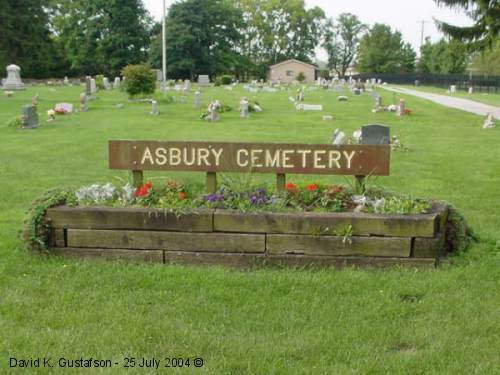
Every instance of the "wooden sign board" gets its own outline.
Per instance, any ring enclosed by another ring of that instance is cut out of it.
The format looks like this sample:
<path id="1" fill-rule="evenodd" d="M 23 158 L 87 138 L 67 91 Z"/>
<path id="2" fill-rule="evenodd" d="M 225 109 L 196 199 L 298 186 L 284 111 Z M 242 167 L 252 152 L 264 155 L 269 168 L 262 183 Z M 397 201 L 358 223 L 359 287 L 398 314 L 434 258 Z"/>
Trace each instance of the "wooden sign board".
<path id="1" fill-rule="evenodd" d="M 390 169 L 390 145 L 344 145 L 340 146 L 313 144 L 238 143 L 214 142 L 179 142 L 110 140 L 109 145 L 109 165 L 111 169 L 142 171 L 152 170 L 159 171 L 244 172 L 284 174 L 349 175 L 362 176 L 370 175 L 383 176 L 389 175 Z"/>

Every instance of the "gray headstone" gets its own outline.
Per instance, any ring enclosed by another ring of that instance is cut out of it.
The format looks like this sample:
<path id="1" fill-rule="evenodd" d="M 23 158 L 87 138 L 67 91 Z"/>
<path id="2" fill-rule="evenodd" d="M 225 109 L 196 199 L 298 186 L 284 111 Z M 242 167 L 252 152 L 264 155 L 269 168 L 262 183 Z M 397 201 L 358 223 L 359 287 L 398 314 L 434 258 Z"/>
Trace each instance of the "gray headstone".
<path id="1" fill-rule="evenodd" d="M 206 87 L 210 85 L 210 80 L 208 75 L 199 75 L 198 80 L 198 82 L 199 86 L 204 87 Z"/>
<path id="2" fill-rule="evenodd" d="M 198 109 L 201 107 L 201 92 L 197 91 L 196 91 L 194 95 L 194 107 Z"/>
<path id="3" fill-rule="evenodd" d="M 7 72 L 7 77 L 5 81 L 4 80 L 2 89 L 5 91 L 20 90 L 24 90 L 25 88 L 20 75 L 21 69 L 19 66 L 15 65 L 10 65 L 6 68 Z"/>
<path id="4" fill-rule="evenodd" d="M 22 127 L 26 129 L 29 129 L 38 127 L 39 123 L 39 117 L 37 111 L 37 107 L 33 105 L 25 105 L 22 109 Z"/>
<path id="5" fill-rule="evenodd" d="M 86 90 L 85 92 L 87 96 L 91 96 L 92 95 L 91 78 L 92 77 L 88 76 L 86 78 L 85 84 L 86 82 Z"/>
<path id="6" fill-rule="evenodd" d="M 86 93 L 81 93 L 80 96 L 80 111 L 82 112 L 86 112 L 88 109 L 88 97 Z"/>
<path id="7" fill-rule="evenodd" d="M 390 127 L 382 125 L 375 124 L 373 125 L 367 125 L 362 127 L 361 132 L 361 144 L 368 145 L 386 145 L 390 144 Z"/>

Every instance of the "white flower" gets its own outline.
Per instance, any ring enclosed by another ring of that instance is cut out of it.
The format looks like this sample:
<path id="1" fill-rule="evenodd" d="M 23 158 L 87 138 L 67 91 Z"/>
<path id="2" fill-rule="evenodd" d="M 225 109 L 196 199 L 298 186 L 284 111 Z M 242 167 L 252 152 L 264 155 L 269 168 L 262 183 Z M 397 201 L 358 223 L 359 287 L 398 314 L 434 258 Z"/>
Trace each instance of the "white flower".
<path id="1" fill-rule="evenodd" d="M 127 183 L 126 185 L 122 187 L 122 193 L 120 199 L 123 201 L 127 202 L 131 202 L 133 201 L 135 197 L 135 193 L 136 189 L 134 187 Z"/>

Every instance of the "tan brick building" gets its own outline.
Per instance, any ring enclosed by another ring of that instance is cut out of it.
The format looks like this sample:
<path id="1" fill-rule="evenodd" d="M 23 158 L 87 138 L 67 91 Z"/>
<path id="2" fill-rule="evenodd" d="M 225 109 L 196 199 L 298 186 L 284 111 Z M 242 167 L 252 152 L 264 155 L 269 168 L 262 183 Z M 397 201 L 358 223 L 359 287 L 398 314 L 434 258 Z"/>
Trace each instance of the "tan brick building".
<path id="1" fill-rule="evenodd" d="M 279 80 L 283 83 L 290 83 L 295 80 L 297 80 L 297 76 L 302 72 L 306 78 L 304 82 L 307 83 L 313 83 L 315 80 L 315 76 L 316 66 L 293 59 L 290 59 L 277 64 L 271 66 L 270 68 L 269 79 L 276 84 Z"/>

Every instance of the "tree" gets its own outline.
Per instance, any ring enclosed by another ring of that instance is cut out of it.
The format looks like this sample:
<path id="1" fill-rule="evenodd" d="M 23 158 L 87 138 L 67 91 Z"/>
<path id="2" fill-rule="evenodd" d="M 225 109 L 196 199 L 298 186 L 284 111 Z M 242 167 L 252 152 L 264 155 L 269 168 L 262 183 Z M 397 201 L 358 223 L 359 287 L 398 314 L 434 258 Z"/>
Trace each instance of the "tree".
<path id="1" fill-rule="evenodd" d="M 328 54 L 328 67 L 335 70 L 342 79 L 346 72 L 351 65 L 355 58 L 359 45 L 361 34 L 366 27 L 355 15 L 348 13 L 343 13 L 337 18 L 337 22 L 333 27 L 333 21 L 330 20 L 328 24 L 329 29 L 326 33 L 324 46 Z"/>
<path id="2" fill-rule="evenodd" d="M 459 27 L 440 21 L 436 21 L 440 29 L 445 33 L 468 44 L 470 49 L 476 51 L 482 51 L 493 46 L 495 41 L 500 35 L 500 1 L 496 0 L 434 0 L 440 5 L 452 8 L 460 8 L 464 9 L 469 17 L 475 22 L 474 25 L 467 27 Z"/>
<path id="3" fill-rule="evenodd" d="M 443 39 L 436 43 L 432 43 L 428 37 L 425 43 L 421 48 L 421 56 L 418 63 L 418 71 L 422 73 L 455 74 L 461 74 L 465 72 L 469 59 L 469 55 L 466 46 L 458 40 L 447 41 Z"/>
<path id="4" fill-rule="evenodd" d="M 375 24 L 368 33 L 363 36 L 360 43 L 358 57 L 358 68 L 361 73 L 402 73 L 413 72 L 415 68 L 416 53 L 409 43 L 404 43 L 401 33 L 397 31 L 393 32 L 389 26 L 382 24 Z"/>
<path id="5" fill-rule="evenodd" d="M 481 53 L 477 53 L 473 58 L 471 65 L 473 70 L 475 74 L 491 75 L 495 75 L 500 76 L 500 38 L 493 44 L 492 48 Z"/>
<path id="6" fill-rule="evenodd" d="M 26 77 L 40 78 L 46 76 L 59 74 L 64 61 L 51 36 L 49 26 L 49 16 L 46 10 L 47 1 L 37 0 L 4 0 L 0 7 L 0 68 L 14 63 L 22 67 L 22 75 Z"/>
<path id="7" fill-rule="evenodd" d="M 149 42 L 151 23 L 151 19 L 141 0 L 56 0 L 53 5 L 52 18 L 55 31 L 75 73 L 82 74 L 90 74 L 105 73 L 111 75 L 118 75 L 123 67 L 129 64 L 136 64 L 142 62 L 146 59 Z"/>
<path id="8" fill-rule="evenodd" d="M 239 30 L 242 26 L 243 20 L 241 12 L 233 6 L 230 1 L 222 0 L 187 0 L 173 4 L 170 8 L 167 18 L 167 68 L 170 76 L 177 78 L 184 78 L 188 77 L 192 79 L 199 74 L 208 74 L 213 75 L 232 71 L 236 69 L 241 62 L 241 58 L 235 50 L 235 46 L 240 38 Z M 161 66 L 161 54 L 162 40 L 161 33 L 155 37 L 151 49 L 151 64 L 157 67 Z"/>
<path id="9" fill-rule="evenodd" d="M 291 0 L 287 1 L 277 0 L 238 0 L 235 5 L 243 12 L 245 24 L 242 30 L 242 40 L 239 47 L 242 54 L 249 57 L 256 69 L 253 73 L 263 78 L 267 75 L 268 66 L 291 58 L 307 62 L 311 62 L 316 49 L 319 45 L 324 31 L 325 21 L 324 11 L 318 7 L 306 9 L 304 0 Z"/>

